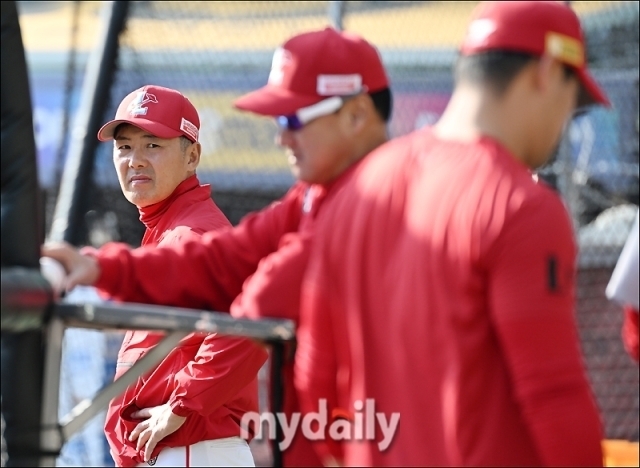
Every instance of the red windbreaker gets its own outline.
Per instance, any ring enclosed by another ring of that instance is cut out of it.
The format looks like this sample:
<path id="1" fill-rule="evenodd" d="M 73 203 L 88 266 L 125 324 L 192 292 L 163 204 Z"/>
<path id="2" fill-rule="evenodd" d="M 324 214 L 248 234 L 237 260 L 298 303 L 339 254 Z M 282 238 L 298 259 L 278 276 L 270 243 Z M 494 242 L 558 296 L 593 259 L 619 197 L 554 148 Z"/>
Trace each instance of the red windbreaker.
<path id="1" fill-rule="evenodd" d="M 367 157 L 333 200 L 327 200 L 318 221 L 303 290 L 295 374 L 305 412 L 318 412 L 320 399 L 327 399 L 329 414 L 335 409 L 352 414 L 354 433 L 371 439 L 345 442 L 344 463 L 348 466 L 602 466 L 602 425 L 586 375 L 574 316 L 576 248 L 569 216 L 556 192 L 533 179 L 530 171 L 490 137 L 470 143 L 440 141 L 427 129 L 385 144 Z M 389 423 L 395 412 L 400 417 L 396 433 L 385 441 L 381 419 Z M 343 454 L 328 443 L 324 451 L 343 459 Z M 359 409 L 369 398 L 374 404 L 372 413 Z"/>
<path id="2" fill-rule="evenodd" d="M 297 320 L 299 308 L 300 288 L 308 254 L 309 243 L 316 215 L 330 187 L 296 183 L 283 198 L 261 211 L 247 215 L 237 226 L 203 234 L 199 242 L 186 242 L 160 249 L 144 247 L 134 250 L 123 244 L 112 243 L 91 252 L 99 262 L 102 274 L 95 286 L 120 300 L 134 302 L 171 305 L 220 311 L 231 311 L 235 317 L 276 317 Z M 284 466 L 321 466 L 320 461 L 308 440 L 296 435 L 293 443 L 283 454 Z M 291 361 L 284 366 L 284 411 L 288 416 L 299 408 L 293 384 L 293 367 Z M 162 270 L 162 276 L 155 274 Z"/>
<path id="3" fill-rule="evenodd" d="M 180 429 L 162 440 L 151 455 L 156 456 L 162 448 L 189 445 L 197 442 L 240 435 L 240 421 L 244 413 L 258 410 L 257 372 L 267 359 L 267 352 L 251 340 L 210 334 L 193 333 L 183 339 L 156 368 L 141 377 L 120 396 L 112 400 L 107 412 L 105 432 L 114 460 L 118 466 L 134 466 L 143 461 L 143 453 L 135 450 L 136 442 L 130 442 L 128 436 L 140 421 L 129 416 L 138 409 L 170 403 L 174 413 L 188 418 Z M 231 225 L 212 200 L 209 185 L 200 185 L 195 175 L 181 183 L 170 197 L 159 203 L 140 209 L 141 220 L 147 228 L 142 243 L 149 246 L 169 246 L 199 237 L 203 233 Z M 165 334 L 149 331 L 128 331 L 120 348 L 115 378 L 118 378 L 162 339 Z M 162 276 L 160 269 L 148 277 L 152 282 Z"/>

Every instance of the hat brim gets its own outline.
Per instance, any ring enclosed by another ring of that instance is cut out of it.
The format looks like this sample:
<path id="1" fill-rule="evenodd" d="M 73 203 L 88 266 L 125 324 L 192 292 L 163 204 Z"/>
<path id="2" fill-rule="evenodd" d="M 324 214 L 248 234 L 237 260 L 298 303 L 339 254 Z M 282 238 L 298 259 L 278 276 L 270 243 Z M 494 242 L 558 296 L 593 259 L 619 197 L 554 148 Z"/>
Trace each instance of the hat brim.
<path id="1" fill-rule="evenodd" d="M 582 107 L 596 104 L 600 104 L 607 107 L 611 107 L 610 101 L 606 94 L 586 69 L 576 69 L 576 75 L 581 83 L 581 90 L 578 102 L 578 107 Z"/>
<path id="2" fill-rule="evenodd" d="M 114 132 L 119 125 L 124 123 L 132 125 L 144 130 L 157 137 L 167 139 L 183 136 L 183 133 L 170 128 L 160 123 L 140 118 L 130 119 L 117 119 L 109 122 L 102 126 L 97 135 L 98 140 L 103 141 L 114 140 Z"/>
<path id="3" fill-rule="evenodd" d="M 239 109 L 249 111 L 260 115 L 271 116 L 293 115 L 299 109 L 319 102 L 322 98 L 315 95 L 311 95 L 313 96 L 296 94 L 284 89 L 267 84 L 263 87 L 259 89 L 246 94 L 234 101 L 234 106 Z"/>

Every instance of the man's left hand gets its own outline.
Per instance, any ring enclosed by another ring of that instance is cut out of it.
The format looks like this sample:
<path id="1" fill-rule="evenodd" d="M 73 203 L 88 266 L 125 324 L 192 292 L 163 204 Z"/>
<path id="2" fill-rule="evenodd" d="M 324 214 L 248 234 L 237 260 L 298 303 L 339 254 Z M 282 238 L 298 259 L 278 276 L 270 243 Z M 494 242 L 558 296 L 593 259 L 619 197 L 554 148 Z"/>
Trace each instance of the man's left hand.
<path id="1" fill-rule="evenodd" d="M 129 440 L 133 442 L 137 439 L 137 445 L 136 450 L 140 450 L 144 445 L 144 462 L 148 461 L 157 443 L 180 428 L 186 420 L 186 417 L 179 416 L 173 413 L 169 404 L 165 404 L 159 406 L 148 408 L 144 408 L 136 412 L 132 413 L 131 417 L 145 419 L 137 425 L 130 435 Z"/>

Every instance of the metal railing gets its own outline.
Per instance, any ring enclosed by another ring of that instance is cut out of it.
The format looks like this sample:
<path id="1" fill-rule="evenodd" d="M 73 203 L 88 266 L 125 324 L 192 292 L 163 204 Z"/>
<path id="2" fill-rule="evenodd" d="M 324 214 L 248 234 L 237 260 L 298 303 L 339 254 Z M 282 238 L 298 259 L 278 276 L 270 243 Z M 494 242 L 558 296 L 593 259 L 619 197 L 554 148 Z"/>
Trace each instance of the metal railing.
<path id="1" fill-rule="evenodd" d="M 93 417 L 106 408 L 110 400 L 120 394 L 141 375 L 159 363 L 184 337 L 193 332 L 213 333 L 250 338 L 264 343 L 272 347 L 272 368 L 271 383 L 272 411 L 280 411 L 283 389 L 280 373 L 280 368 L 284 358 L 284 343 L 295 340 L 295 326 L 292 321 L 281 319 L 267 319 L 257 320 L 232 318 L 228 313 L 172 307 L 131 303 L 64 303 L 56 300 L 48 283 L 38 270 L 15 267 L 2 269 L 2 333 L 13 333 L 39 329 L 46 329 L 46 340 L 44 380 L 44 391 L 42 395 L 41 460 L 40 466 L 55 466 L 55 460 L 65 442 L 81 429 Z M 58 413 L 60 370 L 64 332 L 67 327 L 131 330 L 152 330 L 168 332 L 163 340 L 119 378 L 101 390 L 94 398 L 81 401 L 67 414 L 59 419 Z M 279 429 L 272 445 L 274 467 L 281 464 L 281 455 L 278 447 L 283 432 Z"/>

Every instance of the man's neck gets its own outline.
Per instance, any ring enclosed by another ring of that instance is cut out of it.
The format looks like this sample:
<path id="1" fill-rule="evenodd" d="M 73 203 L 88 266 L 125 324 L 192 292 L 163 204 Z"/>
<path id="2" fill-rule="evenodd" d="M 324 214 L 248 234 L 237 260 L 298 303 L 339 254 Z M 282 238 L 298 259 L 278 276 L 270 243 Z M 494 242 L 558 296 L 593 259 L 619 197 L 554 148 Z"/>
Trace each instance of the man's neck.
<path id="1" fill-rule="evenodd" d="M 354 151 L 354 156 L 351 161 L 352 164 L 358 161 L 389 140 L 388 134 L 386 129 L 386 125 L 382 124 L 371 127 L 369 130 L 362 138 L 358 140 L 358 146 Z"/>
<path id="2" fill-rule="evenodd" d="M 522 110 L 522 106 L 514 96 L 507 94 L 499 97 L 492 93 L 478 87 L 459 85 L 454 92 L 442 116 L 434 127 L 436 135 L 443 140 L 453 140 L 463 142 L 473 142 L 482 137 L 489 137 L 497 141 L 507 148 L 513 156 L 525 163 L 527 124 L 524 119 L 528 113 Z"/>
<path id="3" fill-rule="evenodd" d="M 331 185 L 352 167 L 377 148 L 389 140 L 385 124 L 380 127 L 374 127 L 364 134 L 359 139 L 354 141 L 354 145 L 350 154 L 350 157 L 343 159 L 342 164 L 336 169 L 332 178 L 320 185 Z"/>

